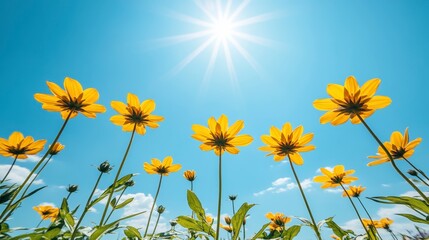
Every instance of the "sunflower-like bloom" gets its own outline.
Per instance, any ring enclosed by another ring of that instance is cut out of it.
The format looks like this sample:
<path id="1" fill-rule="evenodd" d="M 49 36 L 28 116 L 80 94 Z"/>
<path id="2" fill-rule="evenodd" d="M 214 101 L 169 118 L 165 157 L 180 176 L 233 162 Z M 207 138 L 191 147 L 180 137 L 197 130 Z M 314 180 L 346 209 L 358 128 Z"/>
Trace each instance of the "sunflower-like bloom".
<path id="1" fill-rule="evenodd" d="M 291 218 L 286 216 L 282 213 L 276 213 L 274 214 L 270 212 L 266 214 L 266 216 L 271 222 L 269 226 L 270 230 L 273 231 L 275 230 L 280 231 L 284 228 L 287 223 L 291 221 Z"/>
<path id="2" fill-rule="evenodd" d="M 398 131 L 393 132 L 390 138 L 390 142 L 384 142 L 384 146 L 386 147 L 393 159 L 400 159 L 407 158 L 411 157 L 414 153 L 414 148 L 419 145 L 423 138 L 417 138 L 409 142 L 409 136 L 408 129 L 407 127 L 403 135 Z M 391 161 L 388 156 L 382 147 L 378 147 L 378 151 L 376 156 L 370 156 L 368 157 L 376 160 L 371 162 L 366 165 L 372 166 Z"/>
<path id="3" fill-rule="evenodd" d="M 151 163 L 152 161 L 152 165 L 146 162 L 144 164 L 144 170 L 149 174 L 158 174 L 164 176 L 168 176 L 169 174 L 170 173 L 179 171 L 181 169 L 181 165 L 179 164 L 173 164 L 173 158 L 170 156 L 166 156 L 162 162 L 158 159 L 156 158 L 152 158 Z"/>
<path id="4" fill-rule="evenodd" d="M 214 150 L 215 154 L 219 155 L 225 151 L 226 151 L 232 154 L 236 154 L 240 152 L 237 146 L 245 146 L 250 144 L 254 140 L 251 136 L 246 134 L 237 136 L 237 134 L 244 126 L 244 121 L 240 120 L 236 121 L 232 126 L 228 127 L 228 117 L 222 114 L 217 121 L 214 117 L 210 117 L 208 121 L 208 128 L 201 125 L 197 124 L 192 125 L 192 129 L 196 133 L 191 136 L 195 139 L 203 142 L 200 146 L 200 150 L 207 151 Z"/>
<path id="5" fill-rule="evenodd" d="M 220 227 L 230 233 L 232 233 L 233 229 L 232 230 L 232 226 L 228 225 L 226 225 L 220 224 Z"/>
<path id="6" fill-rule="evenodd" d="M 380 79 L 376 78 L 369 80 L 360 87 L 359 86 L 354 76 L 350 76 L 346 78 L 344 86 L 337 84 L 329 84 L 327 88 L 327 93 L 332 97 L 325 99 L 318 99 L 313 102 L 313 106 L 318 110 L 327 111 L 320 119 L 320 123 L 325 124 L 329 122 L 333 125 L 339 125 L 345 123 L 349 118 L 353 124 L 357 124 L 361 122 L 357 115 L 360 115 L 363 119 L 367 118 L 373 114 L 375 110 L 387 107 L 391 102 L 391 98 L 384 96 L 374 96 L 381 81 Z"/>
<path id="7" fill-rule="evenodd" d="M 185 179 L 186 179 L 191 182 L 195 180 L 196 178 L 196 172 L 193 170 L 186 170 L 183 175 Z"/>
<path id="8" fill-rule="evenodd" d="M 369 228 L 370 227 L 375 227 L 379 224 L 377 220 L 364 219 L 363 217 L 362 221 L 365 227 Z"/>
<path id="9" fill-rule="evenodd" d="M 209 225 L 213 224 L 213 218 L 210 216 L 206 216 L 205 220 Z"/>
<path id="10" fill-rule="evenodd" d="M 50 219 L 51 219 L 52 222 L 55 221 L 58 216 L 59 212 L 59 208 L 54 207 L 49 205 L 39 205 L 32 208 L 39 214 L 43 220 Z"/>
<path id="11" fill-rule="evenodd" d="M 127 104 L 119 101 L 111 101 L 111 107 L 119 113 L 119 115 L 115 115 L 110 118 L 110 120 L 113 124 L 121 126 L 123 131 L 133 131 L 134 127 L 137 133 L 144 135 L 146 131 L 146 126 L 153 128 L 159 127 L 158 122 L 165 120 L 163 117 L 150 114 L 155 110 L 155 103 L 152 99 L 144 100 L 141 104 L 138 97 L 132 93 L 128 93 L 127 98 Z"/>
<path id="12" fill-rule="evenodd" d="M 32 155 L 36 154 L 41 151 L 44 147 L 46 140 L 40 140 L 34 141 L 33 137 L 29 136 L 24 138 L 23 134 L 19 132 L 13 132 L 9 137 L 9 139 L 0 138 L 0 154 L 6 157 L 15 157 L 18 159 L 26 159 L 28 155 Z"/>
<path id="13" fill-rule="evenodd" d="M 388 218 L 384 218 L 380 219 L 380 220 L 376 222 L 375 227 L 378 228 L 383 228 L 387 230 L 390 230 L 390 226 L 393 222 L 393 220 Z"/>
<path id="14" fill-rule="evenodd" d="M 349 190 L 348 188 L 347 190 L 343 192 L 342 196 L 345 197 L 347 197 L 347 193 L 350 197 L 359 197 L 362 192 L 366 189 L 365 187 L 357 186 L 349 186 Z"/>
<path id="15" fill-rule="evenodd" d="M 270 135 L 265 135 L 261 136 L 261 140 L 268 145 L 258 148 L 261 150 L 271 152 L 266 156 L 274 155 L 274 160 L 279 161 L 283 160 L 287 156 L 289 156 L 290 160 L 294 163 L 298 165 L 303 165 L 303 159 L 299 152 L 305 152 L 310 151 L 315 149 L 315 145 L 306 145 L 313 139 L 314 133 L 308 133 L 304 135 L 303 134 L 304 129 L 301 125 L 293 130 L 291 124 L 288 122 L 283 125 L 281 130 L 273 126 L 271 127 L 270 131 Z"/>
<path id="16" fill-rule="evenodd" d="M 52 147 L 50 150 L 49 154 L 54 155 L 58 154 L 61 151 L 65 148 L 65 146 L 58 142 L 56 142 Z"/>
<path id="17" fill-rule="evenodd" d="M 354 170 L 345 170 L 343 165 L 338 165 L 336 166 L 335 166 L 332 172 L 325 168 L 320 168 L 320 171 L 325 175 L 314 177 L 313 181 L 316 182 L 322 183 L 324 184 L 320 187 L 323 188 L 334 188 L 341 185 L 342 184 L 349 184 L 354 181 L 359 179 L 357 177 L 351 176 L 347 176 L 352 174 L 356 171 Z"/>
<path id="18" fill-rule="evenodd" d="M 76 116 L 80 112 L 85 116 L 91 118 L 95 118 L 97 113 L 104 113 L 106 110 L 104 106 L 95 103 L 99 97 L 98 91 L 94 88 L 88 88 L 84 90 L 78 81 L 67 76 L 64 80 L 64 90 L 55 83 L 47 81 L 48 86 L 53 95 L 37 93 L 34 96 L 36 100 L 42 104 L 42 108 L 48 111 L 60 112 L 63 119 L 65 119 L 70 115 L 70 119 Z"/>

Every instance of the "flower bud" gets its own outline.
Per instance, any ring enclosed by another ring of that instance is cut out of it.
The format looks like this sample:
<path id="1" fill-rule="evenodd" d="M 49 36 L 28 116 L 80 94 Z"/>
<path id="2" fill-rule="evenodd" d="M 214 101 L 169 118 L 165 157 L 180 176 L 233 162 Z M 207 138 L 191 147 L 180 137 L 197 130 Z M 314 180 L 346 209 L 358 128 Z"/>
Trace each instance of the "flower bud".
<path id="1" fill-rule="evenodd" d="M 231 223 L 231 218 L 229 216 L 225 216 L 224 221 L 225 219 L 226 224 L 230 225 Z"/>
<path id="2" fill-rule="evenodd" d="M 77 191 L 78 189 L 78 185 L 70 185 L 66 188 L 67 192 L 72 193 Z"/>
<path id="3" fill-rule="evenodd" d="M 130 180 L 126 182 L 125 185 L 127 187 L 131 187 L 135 185 L 135 182 L 132 180 Z"/>
<path id="4" fill-rule="evenodd" d="M 238 195 L 229 195 L 229 199 L 232 201 L 236 200 L 237 196 Z"/>
<path id="5" fill-rule="evenodd" d="M 161 205 L 159 207 L 158 205 L 157 211 L 160 215 L 161 214 L 165 211 L 165 207 Z"/>
<path id="6" fill-rule="evenodd" d="M 49 154 L 51 155 L 55 155 L 59 153 L 59 152 L 65 148 L 65 146 L 58 142 L 56 142 L 50 149 Z"/>
<path id="7" fill-rule="evenodd" d="M 418 173 L 414 170 L 411 169 L 407 171 L 408 174 L 412 176 L 418 176 Z"/>
<path id="8" fill-rule="evenodd" d="M 172 220 L 168 223 L 170 223 L 171 227 L 175 227 L 177 224 L 177 222 L 173 220 Z"/>
<path id="9" fill-rule="evenodd" d="M 196 172 L 193 170 L 186 170 L 183 175 L 185 179 L 186 179 L 191 182 L 195 180 L 196 178 Z"/>
<path id="10" fill-rule="evenodd" d="M 107 173 L 112 170 L 112 167 L 111 167 L 109 162 L 105 161 L 106 162 L 101 163 L 98 168 L 99 171 L 103 173 Z"/>

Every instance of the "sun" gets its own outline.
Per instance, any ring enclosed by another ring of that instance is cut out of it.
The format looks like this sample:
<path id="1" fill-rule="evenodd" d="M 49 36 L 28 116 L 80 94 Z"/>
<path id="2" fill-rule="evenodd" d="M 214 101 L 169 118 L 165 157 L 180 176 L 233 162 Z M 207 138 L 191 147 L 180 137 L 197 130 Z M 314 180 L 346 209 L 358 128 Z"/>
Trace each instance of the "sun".
<path id="1" fill-rule="evenodd" d="M 191 41 L 196 39 L 207 38 L 186 56 L 171 70 L 170 74 L 175 75 L 183 69 L 206 50 L 211 51 L 210 57 L 204 77 L 204 81 L 208 79 L 213 74 L 214 67 L 219 55 L 223 53 L 229 77 L 234 81 L 238 80 L 237 79 L 232 53 L 233 48 L 255 71 L 259 68 L 257 63 L 248 50 L 239 42 L 243 41 L 266 46 L 272 43 L 270 40 L 244 32 L 240 28 L 272 19 L 277 14 L 271 13 L 263 14 L 242 19 L 240 18 L 240 14 L 244 11 L 250 2 L 250 0 L 244 0 L 234 7 L 232 0 L 227 0 L 223 2 L 220 0 L 194 0 L 195 5 L 204 13 L 206 19 L 199 19 L 191 16 L 173 12 L 172 16 L 178 19 L 201 27 L 201 31 L 194 32 L 160 39 L 160 41 L 174 44 Z"/>

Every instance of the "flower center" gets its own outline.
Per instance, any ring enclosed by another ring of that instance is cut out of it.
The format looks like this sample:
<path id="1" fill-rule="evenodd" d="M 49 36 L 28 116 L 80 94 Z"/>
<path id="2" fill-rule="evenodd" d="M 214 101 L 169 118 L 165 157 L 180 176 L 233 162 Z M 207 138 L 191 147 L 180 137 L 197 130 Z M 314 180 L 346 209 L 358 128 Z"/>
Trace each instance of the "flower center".
<path id="1" fill-rule="evenodd" d="M 143 124 L 148 121 L 147 120 L 148 115 L 143 114 L 143 113 L 140 109 L 133 106 L 130 106 L 128 105 L 127 109 L 129 113 L 130 114 L 125 115 L 125 116 L 127 123 L 132 123 Z"/>
<path id="2" fill-rule="evenodd" d="M 346 174 L 342 173 L 337 175 L 336 175 L 332 177 L 331 176 L 331 180 L 333 183 L 340 184 L 341 184 L 343 179 L 345 175 Z"/>

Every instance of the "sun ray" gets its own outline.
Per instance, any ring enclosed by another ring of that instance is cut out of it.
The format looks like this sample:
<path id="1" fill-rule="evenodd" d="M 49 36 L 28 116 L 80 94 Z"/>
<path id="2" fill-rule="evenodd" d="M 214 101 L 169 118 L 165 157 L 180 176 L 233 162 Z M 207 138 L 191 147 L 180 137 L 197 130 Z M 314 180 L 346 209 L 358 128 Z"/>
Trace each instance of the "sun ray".
<path id="1" fill-rule="evenodd" d="M 186 34 L 174 36 L 158 39 L 155 41 L 158 43 L 167 45 L 171 44 L 175 44 L 179 43 L 193 40 L 207 36 L 212 34 L 212 30 L 205 30 L 203 31 L 202 31 Z"/>
<path id="2" fill-rule="evenodd" d="M 266 46 L 270 46 L 277 45 L 277 43 L 269 39 L 245 33 L 243 32 L 235 31 L 231 34 L 233 35 L 247 41 L 261 45 Z"/>
<path id="3" fill-rule="evenodd" d="M 215 63 L 219 52 L 220 43 L 221 43 L 220 41 L 216 41 L 216 42 L 211 55 L 210 58 L 208 66 L 205 74 L 204 77 L 203 81 L 206 82 L 209 78 L 213 72 Z"/>
<path id="4" fill-rule="evenodd" d="M 229 17 L 229 20 L 232 21 L 240 14 L 243 9 L 245 9 L 245 7 L 249 4 L 250 0 L 244 0 L 237 8 Z"/>
<path id="5" fill-rule="evenodd" d="M 274 18 L 279 14 L 275 13 L 266 13 L 268 14 L 264 14 L 248 18 L 235 22 L 232 25 L 233 28 L 235 28 L 249 25 L 266 21 L 270 20 Z"/>
<path id="6" fill-rule="evenodd" d="M 196 25 L 204 27 L 211 27 L 212 25 L 210 22 L 204 21 L 190 16 L 172 11 L 170 11 L 169 10 L 168 15 L 176 19 L 186 22 Z"/>
<path id="7" fill-rule="evenodd" d="M 259 66 L 255 60 L 246 49 L 243 48 L 240 43 L 233 38 L 230 38 L 230 41 L 232 44 L 243 57 L 252 67 L 254 69 L 257 71 L 260 69 Z"/>
<path id="8" fill-rule="evenodd" d="M 231 79 L 235 87 L 237 87 L 236 85 L 237 79 L 233 63 L 230 50 L 228 45 L 225 39 L 223 41 L 224 56 L 225 54 L 227 68 Z"/>
<path id="9" fill-rule="evenodd" d="M 177 65 L 175 66 L 171 72 L 173 75 L 178 73 L 179 72 L 188 64 L 194 59 L 210 45 L 215 39 L 215 37 L 211 37 L 203 43 L 196 49 L 192 52 L 186 57 Z"/>
<path id="10" fill-rule="evenodd" d="M 212 13 L 211 12 L 207 10 L 206 6 L 202 5 L 204 4 L 200 2 L 202 1 L 196 0 L 194 0 L 195 3 L 204 13 L 212 22 L 215 22 L 216 21 L 216 17 L 212 15 Z"/>

